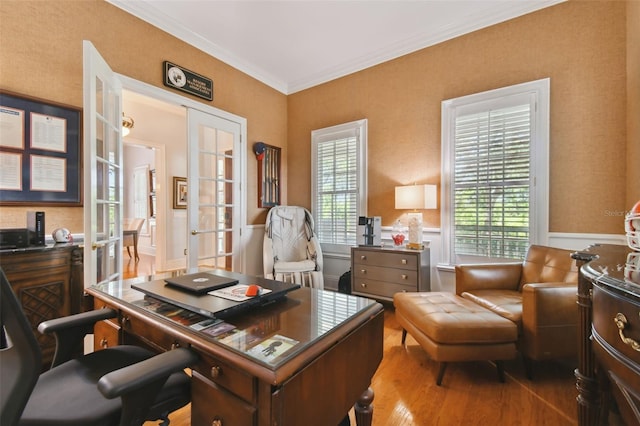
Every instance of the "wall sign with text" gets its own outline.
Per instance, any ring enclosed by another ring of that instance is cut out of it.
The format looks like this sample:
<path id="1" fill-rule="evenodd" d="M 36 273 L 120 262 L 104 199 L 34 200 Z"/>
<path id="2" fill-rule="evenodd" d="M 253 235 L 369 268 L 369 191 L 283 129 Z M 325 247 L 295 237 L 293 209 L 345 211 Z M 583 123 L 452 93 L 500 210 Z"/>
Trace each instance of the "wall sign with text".
<path id="1" fill-rule="evenodd" d="M 163 63 L 163 75 L 164 85 L 211 101 L 213 100 L 213 80 L 165 60 Z"/>
<path id="2" fill-rule="evenodd" d="M 82 205 L 81 152 L 81 109 L 69 106 L 3 91 L 0 95 L 0 205 Z"/>

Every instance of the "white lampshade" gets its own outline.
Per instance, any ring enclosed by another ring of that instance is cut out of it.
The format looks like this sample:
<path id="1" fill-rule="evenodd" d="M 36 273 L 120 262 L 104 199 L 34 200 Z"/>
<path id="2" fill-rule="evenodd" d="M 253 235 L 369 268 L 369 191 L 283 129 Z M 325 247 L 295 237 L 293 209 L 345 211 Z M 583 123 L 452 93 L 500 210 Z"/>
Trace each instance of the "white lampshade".
<path id="1" fill-rule="evenodd" d="M 411 185 L 409 186 L 401 186 L 395 188 L 395 209 L 412 209 L 415 211 L 408 214 L 408 239 L 407 248 L 422 249 L 422 235 L 423 231 L 422 220 L 422 213 L 415 210 L 429 209 L 433 209 L 437 208 L 437 189 L 435 185 Z"/>
<path id="2" fill-rule="evenodd" d="M 395 188 L 395 209 L 433 209 L 437 208 L 437 189 L 436 185 L 410 185 L 408 186 L 400 186 Z"/>

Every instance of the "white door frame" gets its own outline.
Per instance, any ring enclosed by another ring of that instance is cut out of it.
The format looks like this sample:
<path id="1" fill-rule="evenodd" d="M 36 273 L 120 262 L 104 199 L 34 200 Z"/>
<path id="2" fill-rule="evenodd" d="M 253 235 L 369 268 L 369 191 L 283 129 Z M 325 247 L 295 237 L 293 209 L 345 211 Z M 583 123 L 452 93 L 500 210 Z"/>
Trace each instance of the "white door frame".
<path id="1" fill-rule="evenodd" d="M 178 106 L 195 109 L 230 121 L 237 122 L 240 126 L 240 147 L 238 155 L 240 162 L 240 170 L 241 182 L 246 182 L 247 170 L 247 150 L 246 146 L 247 136 L 247 122 L 246 118 L 212 107 L 141 81 L 116 73 L 122 84 L 122 89 L 138 93 L 154 99 Z M 239 227 L 239 247 L 245 247 L 245 239 L 248 234 L 246 230 L 247 213 L 247 193 L 246 184 L 242 184 L 240 196 L 241 205 L 233 209 L 237 216 L 234 220 L 238 219 Z M 167 231 L 167 224 L 165 219 L 164 223 L 156 223 L 157 234 L 157 248 L 163 251 L 166 258 L 166 251 L 164 237 Z M 246 250 L 241 249 L 234 256 L 238 255 L 241 257 L 233 263 L 240 266 L 239 272 L 246 271 Z M 186 123 L 184 132 L 187 132 Z"/>

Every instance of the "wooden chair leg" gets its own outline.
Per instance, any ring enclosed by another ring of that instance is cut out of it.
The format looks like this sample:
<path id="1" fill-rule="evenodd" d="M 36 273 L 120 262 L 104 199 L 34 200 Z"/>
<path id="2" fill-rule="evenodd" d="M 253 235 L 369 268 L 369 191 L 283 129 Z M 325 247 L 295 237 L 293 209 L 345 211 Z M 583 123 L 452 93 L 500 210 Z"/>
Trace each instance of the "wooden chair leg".
<path id="1" fill-rule="evenodd" d="M 441 385 L 446 368 L 447 367 L 447 363 L 445 362 L 440 362 L 438 375 L 437 378 L 436 382 L 437 386 L 441 386 Z"/>
<path id="2" fill-rule="evenodd" d="M 126 248 L 129 256 L 131 259 L 132 255 L 131 257 L 130 247 L 128 246 Z"/>
<path id="3" fill-rule="evenodd" d="M 404 345 L 405 343 L 406 338 L 407 334 L 407 332 L 404 328 L 402 331 L 402 333 L 401 344 Z"/>
<path id="4" fill-rule="evenodd" d="M 505 383 L 504 365 L 503 361 L 499 360 L 500 361 L 495 361 L 496 366 L 498 375 L 498 378 L 501 383 Z"/>

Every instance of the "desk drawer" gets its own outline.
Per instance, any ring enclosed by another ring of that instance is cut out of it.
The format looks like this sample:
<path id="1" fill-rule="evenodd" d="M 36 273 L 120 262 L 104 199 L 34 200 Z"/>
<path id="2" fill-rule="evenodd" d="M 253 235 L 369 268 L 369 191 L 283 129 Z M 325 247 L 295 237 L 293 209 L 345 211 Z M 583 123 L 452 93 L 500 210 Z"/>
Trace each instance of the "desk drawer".
<path id="1" fill-rule="evenodd" d="M 106 320 L 97 322 L 94 326 L 94 350 L 100 350 L 116 346 L 120 344 L 120 328 L 117 323 Z"/>
<path id="2" fill-rule="evenodd" d="M 601 338 L 614 348 L 620 355 L 636 365 L 640 363 L 640 351 L 634 350 L 632 342 L 640 343 L 640 305 L 596 285 L 593 288 L 593 328 Z M 627 343 L 623 342 L 622 337 L 614 319 L 619 315 L 623 315 L 626 319 L 627 323 L 622 331 L 624 338 L 628 339 Z"/>
<path id="3" fill-rule="evenodd" d="M 243 371 L 232 366 L 216 358 L 199 351 L 200 359 L 193 369 L 209 380 L 223 387 L 248 402 L 253 401 L 255 393 L 255 384 L 254 378 Z"/>
<path id="4" fill-rule="evenodd" d="M 246 426 L 251 426 L 256 424 L 256 408 L 252 405 L 247 403 L 213 383 L 207 380 L 194 371 L 192 375 L 192 391 L 191 424 L 196 425 L 206 425 L 235 426 L 239 425 Z M 213 422 L 218 420 L 218 424 Z"/>
<path id="5" fill-rule="evenodd" d="M 356 283 L 361 280 L 369 280 L 373 279 L 390 283 L 413 286 L 414 291 L 417 285 L 418 274 L 416 270 L 413 270 L 374 266 L 368 265 L 355 264 L 354 266 L 355 270 L 353 272 L 356 279 Z"/>
<path id="6" fill-rule="evenodd" d="M 416 255 L 405 253 L 394 253 L 371 250 L 354 250 L 353 261 L 357 268 L 363 265 L 396 268 L 414 270 L 418 269 L 418 259 Z"/>
<path id="7" fill-rule="evenodd" d="M 157 327 L 151 327 L 146 323 L 135 317 L 124 315 L 121 319 L 121 325 L 124 332 L 129 333 L 136 338 L 140 338 L 143 342 L 158 351 L 166 351 L 171 350 L 177 347 L 188 347 L 187 343 L 166 332 L 167 331 Z"/>

